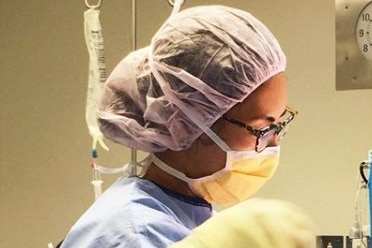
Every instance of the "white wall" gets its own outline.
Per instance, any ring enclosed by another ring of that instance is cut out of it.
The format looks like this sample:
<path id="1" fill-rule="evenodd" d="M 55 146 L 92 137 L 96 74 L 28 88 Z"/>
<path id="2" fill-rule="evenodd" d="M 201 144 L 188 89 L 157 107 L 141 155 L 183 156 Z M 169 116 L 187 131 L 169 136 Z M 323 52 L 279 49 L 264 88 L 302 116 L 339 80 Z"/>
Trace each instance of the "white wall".
<path id="1" fill-rule="evenodd" d="M 0 122 L 0 247 L 45 247 L 49 241 L 55 243 L 63 237 L 74 222 L 94 200 L 91 184 L 90 157 L 91 140 L 87 132 L 84 118 L 88 60 L 83 34 L 83 22 L 82 15 L 85 8 L 83 1 L 36 1 L 2 0 L 0 4 L 1 45 L 0 54 Z M 301 112 L 282 145 L 282 163 L 276 175 L 257 196 L 283 198 L 302 206 L 319 226 L 319 234 L 346 234 L 352 222 L 357 170 L 360 161 L 366 159 L 368 149 L 372 147 L 372 90 L 335 91 L 335 43 L 334 0 L 283 0 L 271 1 L 251 0 L 209 1 L 185 0 L 184 8 L 202 4 L 224 4 L 241 8 L 251 12 L 264 22 L 276 34 L 288 56 L 288 76 L 290 84 L 290 105 Z M 115 64 L 131 50 L 131 1 L 103 1 L 101 19 L 104 30 L 108 71 L 112 70 Z M 138 0 L 138 47 L 147 45 L 152 35 L 171 11 L 166 0 Z M 111 144 L 112 151 L 108 153 L 102 152 L 99 161 L 106 165 L 120 165 L 129 160 L 129 150 Z M 105 187 L 114 179 L 106 177 Z"/>

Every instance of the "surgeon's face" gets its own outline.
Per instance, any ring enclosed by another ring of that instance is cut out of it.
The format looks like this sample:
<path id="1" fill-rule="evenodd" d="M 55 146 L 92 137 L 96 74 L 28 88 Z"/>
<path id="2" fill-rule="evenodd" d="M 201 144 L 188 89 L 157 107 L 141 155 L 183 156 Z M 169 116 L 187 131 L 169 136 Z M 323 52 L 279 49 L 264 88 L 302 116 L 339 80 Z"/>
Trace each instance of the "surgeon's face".
<path id="1" fill-rule="evenodd" d="M 277 123 L 287 107 L 287 81 L 284 73 L 279 73 L 271 78 L 254 91 L 247 99 L 233 107 L 231 110 L 226 113 L 227 117 L 238 120 L 256 129 L 261 129 L 273 123 Z M 194 152 L 190 163 L 187 173 L 189 177 L 196 178 L 209 175 L 223 168 L 225 164 L 226 153 L 213 142 L 206 142 L 205 139 L 209 139 L 206 135 L 202 135 L 195 144 L 193 148 Z M 245 129 L 221 119 L 211 128 L 234 150 L 255 150 L 256 136 Z M 276 136 L 269 142 L 269 146 L 278 145 L 278 140 Z"/>
<path id="2" fill-rule="evenodd" d="M 255 129 L 261 129 L 270 125 L 278 122 L 280 118 L 284 113 L 287 105 L 287 83 L 286 78 L 283 73 L 280 73 L 270 79 L 251 94 L 246 100 L 232 108 L 226 115 L 228 117 L 232 119 L 238 120 Z M 255 149 L 256 139 L 255 135 L 241 127 L 225 122 L 224 127 L 221 132 L 220 135 L 233 150 L 251 150 Z M 269 143 L 269 145 L 278 145 L 278 141 L 275 136 Z"/>

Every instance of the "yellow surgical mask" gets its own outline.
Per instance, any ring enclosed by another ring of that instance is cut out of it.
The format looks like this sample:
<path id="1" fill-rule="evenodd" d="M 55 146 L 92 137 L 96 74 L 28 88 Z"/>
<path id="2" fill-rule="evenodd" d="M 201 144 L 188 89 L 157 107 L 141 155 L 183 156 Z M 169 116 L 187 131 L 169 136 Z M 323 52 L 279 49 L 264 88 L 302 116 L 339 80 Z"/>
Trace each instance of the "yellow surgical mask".
<path id="1" fill-rule="evenodd" d="M 208 176 L 196 179 L 191 179 L 188 183 L 193 192 L 202 197 L 209 202 L 218 204 L 219 205 L 230 205 L 238 203 L 246 199 L 255 193 L 271 178 L 277 167 L 279 162 L 279 146 L 275 147 L 270 147 L 259 153 L 252 151 L 234 151 L 232 150 L 226 151 L 227 155 L 225 168 Z"/>
<path id="2" fill-rule="evenodd" d="M 255 151 L 236 151 L 229 149 L 224 149 L 226 153 L 226 162 L 225 167 L 221 170 L 216 172 L 211 175 L 195 179 L 189 178 L 182 173 L 169 166 L 154 155 L 152 155 L 152 161 L 160 168 L 170 174 L 189 184 L 189 186 L 194 193 L 211 203 L 215 203 L 219 205 L 231 205 L 242 201 L 256 193 L 271 177 L 277 168 L 279 161 L 279 157 L 280 149 L 278 145 L 274 147 L 269 147 L 259 153 Z M 216 140 L 218 144 L 221 140 Z"/>

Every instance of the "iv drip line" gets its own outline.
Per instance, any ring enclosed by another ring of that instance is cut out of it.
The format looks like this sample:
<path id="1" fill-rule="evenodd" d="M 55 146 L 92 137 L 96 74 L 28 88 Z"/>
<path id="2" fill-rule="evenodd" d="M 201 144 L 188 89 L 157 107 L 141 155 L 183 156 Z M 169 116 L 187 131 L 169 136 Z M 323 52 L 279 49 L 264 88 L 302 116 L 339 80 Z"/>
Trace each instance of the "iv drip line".
<path id="1" fill-rule="evenodd" d="M 96 159 L 98 158 L 97 143 L 99 143 L 105 150 L 109 150 L 105 143 L 103 141 L 103 135 L 100 131 L 98 126 L 96 112 L 98 108 L 98 104 L 99 98 L 103 90 L 103 87 L 106 80 L 106 67 L 104 49 L 104 43 L 101 24 L 99 18 L 100 11 L 97 9 L 101 4 L 101 0 L 94 6 L 89 4 L 87 0 L 85 2 L 88 9 L 84 13 L 84 29 L 85 39 L 89 55 L 89 69 L 88 84 L 86 106 L 86 122 L 88 127 L 89 133 L 92 137 L 92 160 L 93 178 L 91 182 L 94 188 L 95 200 L 99 197 L 102 191 L 102 182 L 100 172 L 96 164 Z"/>

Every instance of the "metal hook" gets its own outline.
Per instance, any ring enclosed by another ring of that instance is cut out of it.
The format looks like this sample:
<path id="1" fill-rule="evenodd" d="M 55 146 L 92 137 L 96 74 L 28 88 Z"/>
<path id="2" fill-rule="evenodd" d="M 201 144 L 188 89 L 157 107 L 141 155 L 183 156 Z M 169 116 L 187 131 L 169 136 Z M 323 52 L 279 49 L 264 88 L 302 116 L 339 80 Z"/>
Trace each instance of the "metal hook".
<path id="1" fill-rule="evenodd" d="M 177 1 L 178 0 L 168 0 L 169 5 L 172 7 L 174 7 Z M 185 0 L 180 0 L 180 5 L 184 5 L 183 4 Z"/>
<path id="2" fill-rule="evenodd" d="M 87 8 L 94 9 L 98 9 L 101 5 L 103 0 L 98 0 L 98 3 L 95 5 L 93 5 L 89 4 L 89 0 L 85 0 L 85 4 Z"/>

